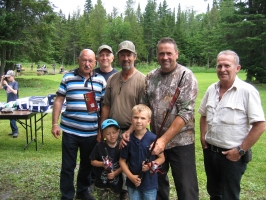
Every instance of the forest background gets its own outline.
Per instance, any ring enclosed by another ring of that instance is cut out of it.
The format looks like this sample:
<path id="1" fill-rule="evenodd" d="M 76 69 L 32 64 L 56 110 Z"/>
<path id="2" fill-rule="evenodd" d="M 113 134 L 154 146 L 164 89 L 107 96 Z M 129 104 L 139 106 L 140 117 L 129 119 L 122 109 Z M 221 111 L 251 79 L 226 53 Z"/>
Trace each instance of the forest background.
<path id="1" fill-rule="evenodd" d="M 177 0 L 177 10 L 168 7 L 166 0 L 158 5 L 156 0 L 148 0 L 144 11 L 139 7 L 135 10 L 133 0 L 127 0 L 124 12 L 120 15 L 114 6 L 112 13 L 107 13 L 100 0 L 93 6 L 91 0 L 85 0 L 85 5 L 83 11 L 78 10 L 71 15 L 65 16 L 62 11 L 54 12 L 54 6 L 49 0 L 0 0 L 0 50 L 1 60 L 0 75 L 4 74 L 8 69 L 12 69 L 17 62 L 31 62 L 37 64 L 44 62 L 49 63 L 56 63 L 66 65 L 75 65 L 80 49 L 89 48 L 95 51 L 101 44 L 109 44 L 115 52 L 119 43 L 124 40 L 130 40 L 135 43 L 138 54 L 138 63 L 153 63 L 156 59 L 156 44 L 161 38 L 166 36 L 174 38 L 177 42 L 179 50 L 179 63 L 188 66 L 201 66 L 207 68 L 214 67 L 217 53 L 222 50 L 231 49 L 237 52 L 241 59 L 241 64 L 247 75 L 246 80 L 266 83 L 266 58 L 265 54 L 266 46 L 266 0 L 213 0 L 213 3 L 206 8 L 206 13 L 196 13 L 193 9 L 183 10 Z"/>

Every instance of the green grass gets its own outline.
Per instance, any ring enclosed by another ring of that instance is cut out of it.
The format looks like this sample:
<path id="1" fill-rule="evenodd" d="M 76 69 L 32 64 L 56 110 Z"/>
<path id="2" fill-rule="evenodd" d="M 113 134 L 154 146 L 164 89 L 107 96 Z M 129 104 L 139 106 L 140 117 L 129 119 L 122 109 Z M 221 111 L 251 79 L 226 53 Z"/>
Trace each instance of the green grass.
<path id="1" fill-rule="evenodd" d="M 59 179 L 61 163 L 61 139 L 55 139 L 51 133 L 51 113 L 44 118 L 44 145 L 37 151 L 35 151 L 35 143 L 30 144 L 26 150 L 22 150 L 25 144 L 25 131 L 19 124 L 19 136 L 16 140 L 7 135 L 10 132 L 9 121 L 5 120 L 0 120 L 0 126 L 1 130 L 0 139 L 0 200 L 11 199 L 29 199 L 33 200 L 46 199 L 60 199 L 59 183 Z M 253 148 L 253 159 L 249 164 L 241 183 L 241 199 L 266 199 L 266 165 L 265 167 L 266 138 L 265 133 Z M 216 74 L 207 70 L 208 71 L 193 67 L 192 70 L 196 72 L 195 75 L 199 84 L 199 94 L 196 103 L 195 111 L 196 117 L 196 159 L 200 196 L 202 200 L 208 199 L 208 195 L 206 191 L 206 177 L 203 164 L 203 157 L 199 137 L 199 115 L 197 112 L 200 102 L 208 86 L 212 83 L 218 80 Z M 16 78 L 19 83 L 20 89 L 20 97 L 44 95 L 55 93 L 59 85 L 62 75 L 58 74 L 54 75 L 49 75 L 37 76 L 35 71 L 30 71 L 30 68 L 26 68 L 24 75 Z M 265 114 L 266 112 L 266 85 L 254 85 L 260 92 Z M 157 64 L 150 66 L 137 66 L 145 74 L 152 69 L 156 68 Z M 172 186 L 170 196 L 171 200 L 177 199 L 175 190 L 173 186 L 173 181 L 169 173 Z M 0 90 L 0 102 L 6 102 L 6 95 L 4 90 Z M 245 79 L 245 73 L 239 73 L 240 79 Z"/>

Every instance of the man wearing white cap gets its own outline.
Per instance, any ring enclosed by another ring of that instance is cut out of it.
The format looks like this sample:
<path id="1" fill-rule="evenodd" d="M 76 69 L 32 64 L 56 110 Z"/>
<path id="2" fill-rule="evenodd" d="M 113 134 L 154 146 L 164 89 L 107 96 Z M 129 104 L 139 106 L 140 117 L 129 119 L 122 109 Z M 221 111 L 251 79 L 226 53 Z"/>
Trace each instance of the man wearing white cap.
<path id="1" fill-rule="evenodd" d="M 110 76 L 118 71 L 112 67 L 112 63 L 114 59 L 114 57 L 113 52 L 111 47 L 107 45 L 103 45 L 99 47 L 96 56 L 97 61 L 99 65 L 99 67 L 97 68 L 95 68 L 95 72 L 100 74 L 105 78 L 106 82 Z"/>
<path id="2" fill-rule="evenodd" d="M 2 88 L 6 90 L 7 96 L 7 102 L 14 101 L 16 101 L 18 97 L 18 83 L 19 82 L 15 81 L 15 72 L 12 70 L 8 70 L 5 76 L 4 74 L 1 79 L 1 88 L 0 86 L 1 90 Z M 18 128 L 16 124 L 16 120 L 14 119 L 10 119 L 10 126 L 12 130 L 12 133 L 8 134 L 14 138 L 17 138 L 18 136 Z M 7 80 L 5 79 L 6 77 L 7 79 Z"/>

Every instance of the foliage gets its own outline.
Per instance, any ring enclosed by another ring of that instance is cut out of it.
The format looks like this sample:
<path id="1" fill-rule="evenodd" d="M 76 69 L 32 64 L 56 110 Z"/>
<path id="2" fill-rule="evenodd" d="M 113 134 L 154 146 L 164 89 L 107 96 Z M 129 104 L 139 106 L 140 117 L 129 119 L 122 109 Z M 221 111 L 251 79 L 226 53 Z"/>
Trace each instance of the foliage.
<path id="1" fill-rule="evenodd" d="M 115 6 L 111 13 L 107 13 L 101 0 L 97 0 L 97 4 L 93 5 L 91 0 L 85 0 L 84 11 L 77 10 L 66 17 L 61 10 L 57 13 L 53 12 L 53 5 L 47 0 L 24 0 L 18 1 L 14 0 L 6 1 L 0 0 L 0 45 L 1 59 L 0 76 L 5 70 L 10 69 L 18 62 L 26 61 L 35 63 L 42 62 L 55 62 L 66 65 L 75 65 L 80 51 L 84 48 L 90 48 L 95 51 L 101 44 L 108 44 L 115 50 L 120 42 L 124 40 L 130 40 L 134 42 L 138 53 L 137 62 L 144 62 L 151 63 L 156 61 L 156 44 L 163 37 L 171 37 L 176 40 L 179 51 L 179 62 L 184 65 L 189 66 L 195 65 L 209 68 L 213 68 L 216 64 L 216 56 L 221 50 L 232 49 L 239 54 L 242 67 L 247 73 L 246 80 L 266 83 L 266 58 L 265 54 L 266 46 L 266 0 L 213 0 L 212 5 L 208 5 L 205 13 L 198 13 L 192 9 L 182 10 L 180 3 L 177 10 L 169 7 L 166 0 L 158 5 L 156 0 L 148 0 L 144 10 L 140 10 L 140 5 L 135 9 L 135 1 L 127 0 L 125 10 L 120 14 Z"/>

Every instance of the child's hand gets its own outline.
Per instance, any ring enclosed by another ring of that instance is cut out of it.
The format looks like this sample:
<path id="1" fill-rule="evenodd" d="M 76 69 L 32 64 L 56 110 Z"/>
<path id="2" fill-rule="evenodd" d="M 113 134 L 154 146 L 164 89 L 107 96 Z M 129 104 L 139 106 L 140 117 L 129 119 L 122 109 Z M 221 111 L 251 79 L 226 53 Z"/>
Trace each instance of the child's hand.
<path id="1" fill-rule="evenodd" d="M 145 161 L 143 161 L 142 166 L 142 171 L 145 172 L 149 170 L 150 170 L 150 163 L 145 164 Z"/>
<path id="2" fill-rule="evenodd" d="M 110 180 L 111 180 L 115 178 L 115 174 L 113 170 L 111 172 L 107 174 L 107 178 Z"/>
<path id="3" fill-rule="evenodd" d="M 137 176 L 139 175 L 133 175 L 131 179 L 131 180 L 136 187 L 138 187 L 141 183 L 141 179 Z"/>

